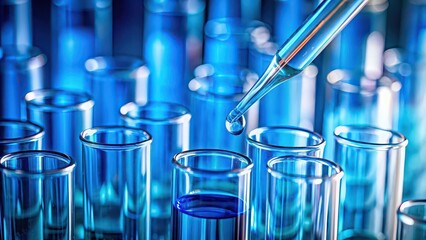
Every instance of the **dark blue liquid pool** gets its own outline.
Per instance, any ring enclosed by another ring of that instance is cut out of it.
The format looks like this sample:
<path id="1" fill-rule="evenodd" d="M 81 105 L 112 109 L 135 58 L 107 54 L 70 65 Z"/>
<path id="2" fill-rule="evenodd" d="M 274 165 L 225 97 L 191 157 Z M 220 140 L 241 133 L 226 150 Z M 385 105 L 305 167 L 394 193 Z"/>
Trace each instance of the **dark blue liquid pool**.
<path id="1" fill-rule="evenodd" d="M 172 239 L 177 240 L 188 240 L 192 239 L 207 240 L 211 239 L 226 240 L 247 239 L 249 227 L 248 224 L 248 215 L 245 209 L 245 202 L 236 197 L 228 195 L 210 194 L 193 194 L 183 196 L 177 199 L 173 206 L 172 221 Z"/>

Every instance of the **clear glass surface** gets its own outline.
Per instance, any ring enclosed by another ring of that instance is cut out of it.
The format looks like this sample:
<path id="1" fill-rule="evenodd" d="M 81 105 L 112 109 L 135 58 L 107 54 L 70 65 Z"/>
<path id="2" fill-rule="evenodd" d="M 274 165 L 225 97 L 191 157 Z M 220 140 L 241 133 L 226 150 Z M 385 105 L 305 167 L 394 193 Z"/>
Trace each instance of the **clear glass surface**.
<path id="1" fill-rule="evenodd" d="M 397 213 L 398 219 L 397 240 L 412 239 L 426 239 L 426 199 L 420 199 L 418 200 L 410 200 L 403 202 L 399 208 Z"/>

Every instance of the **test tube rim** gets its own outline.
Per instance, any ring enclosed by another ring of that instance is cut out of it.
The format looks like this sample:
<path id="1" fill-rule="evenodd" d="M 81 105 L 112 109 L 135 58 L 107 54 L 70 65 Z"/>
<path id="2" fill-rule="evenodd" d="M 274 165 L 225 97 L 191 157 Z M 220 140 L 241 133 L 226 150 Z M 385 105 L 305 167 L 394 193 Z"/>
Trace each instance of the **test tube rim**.
<path id="1" fill-rule="evenodd" d="M 140 58 L 134 56 L 118 55 L 116 56 L 98 56 L 90 58 L 85 61 L 85 69 L 89 74 L 98 75 L 105 75 L 127 71 L 131 72 L 141 67 L 145 66 L 145 62 Z M 92 61 L 98 62 L 99 60 L 103 60 L 105 64 L 92 69 L 88 69 L 88 64 Z M 123 61 L 127 64 L 120 65 L 119 63 Z M 126 80 L 125 78 L 121 80 Z"/>
<path id="2" fill-rule="evenodd" d="M 8 44 L 0 46 L 0 59 L 4 59 L 5 58 L 8 60 L 13 60 L 8 58 L 12 57 L 19 56 L 18 50 L 23 50 L 24 49 L 27 53 L 28 51 L 28 57 L 27 57 L 20 59 L 12 59 L 15 61 L 24 60 L 24 59 L 29 63 L 25 66 L 28 67 L 25 69 L 35 69 L 40 68 L 46 64 L 47 62 L 47 58 L 45 54 L 37 47 L 29 45 L 15 45 Z M 13 52 L 13 54 L 10 53 Z"/>
<path id="3" fill-rule="evenodd" d="M 130 120 L 135 122 L 139 124 L 146 124 L 165 125 L 169 125 L 171 124 L 176 125 L 184 123 L 189 121 L 192 116 L 188 108 L 183 105 L 175 103 L 167 102 L 162 102 L 158 101 L 158 102 L 153 101 L 142 104 L 135 102 L 130 102 L 124 105 L 120 109 L 120 114 L 123 120 L 126 121 Z M 167 106 L 171 110 L 167 112 L 171 112 L 175 109 L 177 110 L 172 112 L 177 114 L 175 116 L 168 118 L 144 118 L 129 116 L 131 112 L 135 111 L 139 112 L 144 110 L 144 107 L 154 108 L 159 105 L 162 106 Z"/>
<path id="4" fill-rule="evenodd" d="M 59 111 L 63 112 L 74 111 L 84 111 L 89 110 L 93 107 L 95 103 L 90 95 L 84 92 L 77 92 L 68 90 L 54 89 L 39 89 L 30 92 L 26 94 L 24 98 L 28 108 L 36 107 L 43 111 L 52 112 Z M 73 104 L 61 105 L 56 105 L 52 104 L 50 105 L 43 103 L 38 100 L 43 99 L 44 101 L 46 97 L 55 97 L 59 94 L 62 96 L 66 95 L 75 97 L 83 99 L 82 101 L 77 101 Z"/>
<path id="5" fill-rule="evenodd" d="M 267 170 L 269 174 L 276 178 L 289 180 L 298 183 L 303 182 L 307 182 L 317 184 L 319 184 L 325 181 L 339 181 L 344 176 L 344 172 L 341 166 L 334 162 L 327 159 L 312 156 L 296 155 L 289 155 L 287 156 L 278 156 L 271 159 L 267 161 L 266 166 Z M 278 162 L 288 161 L 286 160 L 305 160 L 309 162 L 319 162 L 324 165 L 332 169 L 336 172 L 328 176 L 320 177 L 310 176 L 312 177 L 304 177 L 301 175 L 289 173 L 285 173 L 280 171 L 278 171 L 272 168 L 272 165 Z"/>
<path id="6" fill-rule="evenodd" d="M 81 142 L 86 146 L 89 146 L 93 148 L 102 149 L 124 150 L 125 149 L 134 149 L 149 145 L 152 141 L 152 137 L 150 133 L 142 129 L 132 127 L 115 125 L 108 126 L 101 126 L 89 128 L 82 131 L 79 137 Z M 106 143 L 98 142 L 86 139 L 85 137 L 88 133 L 92 132 L 113 130 L 119 130 L 117 129 L 124 130 L 129 130 L 135 132 L 141 133 L 146 138 L 140 141 L 136 141 L 129 143 Z"/>
<path id="7" fill-rule="evenodd" d="M 13 144 L 18 143 L 31 142 L 36 141 L 42 138 L 45 134 L 44 128 L 41 126 L 37 124 L 27 121 L 17 120 L 5 119 L 1 119 L 0 121 L 0 125 L 2 125 L 5 123 L 16 124 L 21 125 L 25 125 L 25 127 L 30 127 L 28 126 L 34 127 L 35 131 L 35 133 L 27 136 L 18 138 L 14 138 L 0 139 L 0 145 L 7 144 Z"/>
<path id="8" fill-rule="evenodd" d="M 399 220 L 404 223 L 410 225 L 419 224 L 423 226 L 424 227 L 426 227 L 426 216 L 425 214 L 424 218 L 419 218 L 403 211 L 407 208 L 420 204 L 425 206 L 424 207 L 426 208 L 426 199 L 417 199 L 413 200 L 408 200 L 404 202 L 398 207 L 397 214 Z M 409 220 L 408 222 L 406 221 Z"/>
<path id="9" fill-rule="evenodd" d="M 183 172 L 188 173 L 194 176 L 205 176 L 224 177 L 226 178 L 238 176 L 242 176 L 250 173 L 254 165 L 252 160 L 248 157 L 242 154 L 235 152 L 227 150 L 219 149 L 209 149 L 194 149 L 183 151 L 174 155 L 172 162 L 174 169 L 177 169 Z M 239 159 L 244 159 L 248 165 L 241 168 L 230 170 L 210 171 L 210 170 L 194 168 L 185 166 L 177 161 L 183 157 L 193 156 L 201 154 L 213 154 L 211 153 L 218 154 L 228 157 L 232 156 Z"/>
<path id="10" fill-rule="evenodd" d="M 55 151 L 47 150 L 27 150 L 23 151 L 19 151 L 7 154 L 3 156 L 0 160 L 0 169 L 3 174 L 9 175 L 26 177 L 33 178 L 43 178 L 57 176 L 63 176 L 72 173 L 76 165 L 75 160 L 70 156 L 64 153 Z M 65 166 L 52 170 L 44 171 L 39 173 L 37 172 L 30 172 L 11 168 L 3 165 L 3 162 L 10 159 L 21 156 L 25 157 L 26 156 L 34 156 L 34 154 L 39 155 L 45 156 L 49 156 L 63 159 L 64 160 L 69 160 Z"/>
<path id="11" fill-rule="evenodd" d="M 248 143 L 253 145 L 259 148 L 269 150 L 279 150 L 286 151 L 288 150 L 293 151 L 295 150 L 308 152 L 317 149 L 324 149 L 326 142 L 322 135 L 307 129 L 297 127 L 285 126 L 269 126 L 265 127 L 261 127 L 254 129 L 248 133 L 246 139 Z M 268 130 L 278 130 L 276 129 L 283 130 L 287 130 L 306 133 L 313 136 L 317 137 L 319 139 L 318 143 L 313 145 L 307 146 L 282 146 L 270 144 L 263 143 L 259 141 L 252 138 L 253 135 L 264 132 Z"/>
<path id="12" fill-rule="evenodd" d="M 364 149 L 369 149 L 382 150 L 384 151 L 392 149 L 396 149 L 405 148 L 408 143 L 408 139 L 402 134 L 396 131 L 381 128 L 368 125 L 341 125 L 336 127 L 333 133 L 336 141 L 342 144 L 357 148 Z M 384 132 L 389 134 L 393 137 L 397 137 L 400 141 L 393 143 L 373 143 L 364 141 L 356 140 L 346 137 L 339 135 L 344 132 L 350 132 L 354 130 L 362 131 L 369 130 L 367 131 Z"/>

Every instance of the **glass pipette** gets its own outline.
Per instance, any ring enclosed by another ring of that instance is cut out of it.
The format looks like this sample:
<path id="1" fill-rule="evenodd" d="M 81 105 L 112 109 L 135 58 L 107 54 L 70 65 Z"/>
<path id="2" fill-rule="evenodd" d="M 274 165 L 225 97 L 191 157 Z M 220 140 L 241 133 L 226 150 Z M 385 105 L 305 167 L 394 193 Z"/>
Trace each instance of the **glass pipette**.
<path id="1" fill-rule="evenodd" d="M 257 101 L 278 85 L 288 79 L 298 74 L 314 60 L 318 55 L 331 41 L 353 18 L 368 2 L 368 0 L 324 0 L 307 19 L 283 45 L 274 56 L 272 61 L 264 73 L 233 110 L 228 115 L 226 119 L 226 127 L 229 132 L 233 134 L 241 134 L 245 125 L 245 121 L 243 114 Z M 285 23 L 285 18 L 282 22 Z"/>

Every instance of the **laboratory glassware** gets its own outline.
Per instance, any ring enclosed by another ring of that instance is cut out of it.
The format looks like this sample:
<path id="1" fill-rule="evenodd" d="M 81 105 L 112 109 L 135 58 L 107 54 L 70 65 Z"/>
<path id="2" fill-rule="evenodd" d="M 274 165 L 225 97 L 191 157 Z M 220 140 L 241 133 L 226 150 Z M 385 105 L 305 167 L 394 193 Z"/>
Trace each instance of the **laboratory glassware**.
<path id="1" fill-rule="evenodd" d="M 251 170 L 253 166 L 252 161 L 246 156 L 233 152 L 225 150 L 202 149 L 180 152 L 173 158 L 174 172 L 173 170 L 172 230 L 172 240 L 194 239 L 205 240 L 211 239 L 222 240 L 243 240 L 250 239 L 249 233 L 250 217 L 249 211 L 250 201 L 250 182 Z"/>
<path id="2" fill-rule="evenodd" d="M 103 126 L 84 130 L 80 135 L 80 139 L 83 145 L 83 174 L 84 194 L 83 203 L 85 215 L 84 220 L 85 239 L 150 239 L 150 146 L 152 139 L 148 133 L 140 129 L 121 126 Z"/>
<path id="3" fill-rule="evenodd" d="M 314 59 L 345 25 L 367 4 L 368 0 L 331 0 L 322 2 L 304 23 L 284 44 L 277 52 L 267 69 L 246 95 L 245 95 L 234 109 L 229 114 L 226 118 L 226 127 L 230 133 L 240 134 L 245 123 L 243 116 L 250 106 L 266 94 L 273 88 L 282 82 L 298 74 L 311 63 Z"/>
<path id="4" fill-rule="evenodd" d="M 46 57 L 38 48 L 21 45 L 2 45 L 0 51 L 0 94 L 1 98 L 0 103 L 0 118 L 17 119 L 25 120 L 24 99 L 25 94 L 33 90 L 39 89 L 43 87 L 45 83 L 44 69 L 47 61 Z"/>
<path id="5" fill-rule="evenodd" d="M 70 239 L 74 239 L 74 205 L 73 200 L 74 172 L 75 164 L 74 160 L 67 155 L 57 152 L 41 150 L 29 150 L 16 152 L 3 156 L 0 161 L 1 177 L 1 196 L 2 226 L 4 235 L 4 239 L 50 239 L 55 240 Z"/>
<path id="6" fill-rule="evenodd" d="M 401 134 L 397 132 L 364 125 L 345 125 L 336 127 L 334 132 L 336 144 L 334 161 L 344 169 L 345 175 L 342 179 L 339 216 L 339 238 L 344 239 L 364 238 L 381 239 L 395 239 L 397 222 L 396 213 L 402 199 L 402 189 L 404 172 L 405 150 L 408 140 Z"/>
<path id="7" fill-rule="evenodd" d="M 76 163 L 75 176 L 75 186 L 73 190 L 75 207 L 75 233 L 78 238 L 84 238 L 83 219 L 84 221 L 83 200 L 82 153 L 82 147 L 79 138 L 80 133 L 86 129 L 92 127 L 93 116 L 92 115 L 94 102 L 89 94 L 67 90 L 44 89 L 40 89 L 27 93 L 25 97 L 27 116 L 28 121 L 36 123 L 43 127 L 45 131 L 45 135 L 43 139 L 43 149 L 56 151 L 64 153 L 72 157 Z"/>
<path id="8" fill-rule="evenodd" d="M 9 153 L 20 151 L 29 150 L 40 150 L 42 145 L 42 139 L 45 133 L 42 127 L 33 123 L 15 120 L 0 119 L 0 158 L 5 155 Z"/>
<path id="9" fill-rule="evenodd" d="M 150 102 L 143 104 L 138 104 L 134 102 L 128 103 L 120 108 L 121 117 L 125 126 L 137 128 L 145 130 L 150 133 L 153 139 L 151 145 L 151 166 L 150 170 L 151 176 L 151 202 L 151 239 L 170 239 L 171 225 L 171 211 L 170 204 L 171 200 L 172 174 L 173 167 L 171 161 L 174 155 L 178 153 L 189 149 L 189 132 L 191 115 L 188 109 L 182 105 L 164 102 Z"/>
<path id="10" fill-rule="evenodd" d="M 341 180 L 344 174 L 342 168 L 334 162 L 320 158 L 305 156 L 286 156 L 274 158 L 267 162 L 268 175 L 267 180 L 266 214 L 267 218 L 266 223 L 266 239 L 282 240 L 287 239 L 310 239 L 337 240 L 338 226 L 339 197 Z"/>
<path id="11" fill-rule="evenodd" d="M 404 240 L 413 239 L 411 240 L 420 239 L 426 239 L 426 199 L 419 199 L 417 200 L 409 200 L 402 203 L 398 210 L 397 214 L 398 218 L 397 235 L 396 240 Z"/>
<path id="12" fill-rule="evenodd" d="M 150 72 L 144 62 L 138 58 L 129 56 L 114 56 L 110 57 L 97 57 L 89 59 L 85 62 L 85 66 L 87 73 L 88 90 L 93 99 L 96 103 L 93 109 L 93 126 L 112 125 L 120 125 L 120 120 L 119 110 L 121 106 L 129 102 L 135 101 L 141 103 L 147 102 L 147 91 L 148 79 Z"/>
<path id="13" fill-rule="evenodd" d="M 253 161 L 254 165 L 252 180 L 252 187 L 251 192 L 252 196 L 251 209 L 251 236 L 255 239 L 264 239 L 266 231 L 266 191 L 265 184 L 267 180 L 267 170 L 266 165 L 269 160 L 275 157 L 282 156 L 297 155 L 322 157 L 325 141 L 322 136 L 314 132 L 305 129 L 290 127 L 278 126 L 280 127 L 263 127 L 252 130 L 247 137 L 247 150 L 246 155 Z"/>

